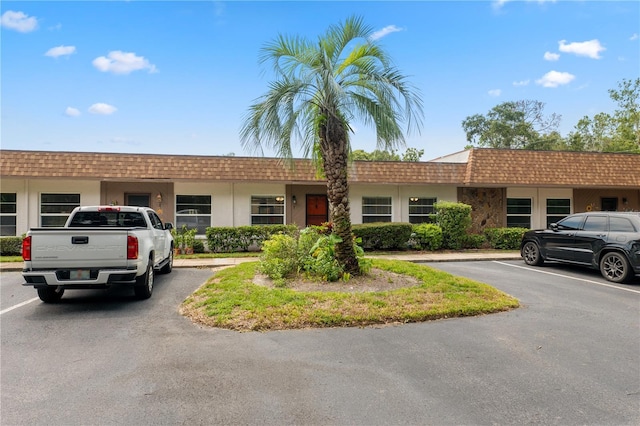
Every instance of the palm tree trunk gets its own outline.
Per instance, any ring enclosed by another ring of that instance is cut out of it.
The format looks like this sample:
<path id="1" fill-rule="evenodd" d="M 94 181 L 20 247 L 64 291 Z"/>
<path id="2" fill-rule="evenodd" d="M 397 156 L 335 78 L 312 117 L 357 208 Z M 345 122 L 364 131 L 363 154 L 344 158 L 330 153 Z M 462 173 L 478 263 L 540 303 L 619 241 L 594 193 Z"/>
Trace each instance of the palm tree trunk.
<path id="1" fill-rule="evenodd" d="M 327 179 L 327 193 L 329 204 L 330 219 L 333 223 L 333 233 L 340 237 L 342 241 L 336 245 L 336 258 L 346 272 L 354 276 L 361 273 L 355 252 L 351 226 L 349 201 L 348 170 L 348 148 L 344 126 L 340 119 L 329 115 L 324 125 L 320 125 L 320 144 L 324 171 Z"/>

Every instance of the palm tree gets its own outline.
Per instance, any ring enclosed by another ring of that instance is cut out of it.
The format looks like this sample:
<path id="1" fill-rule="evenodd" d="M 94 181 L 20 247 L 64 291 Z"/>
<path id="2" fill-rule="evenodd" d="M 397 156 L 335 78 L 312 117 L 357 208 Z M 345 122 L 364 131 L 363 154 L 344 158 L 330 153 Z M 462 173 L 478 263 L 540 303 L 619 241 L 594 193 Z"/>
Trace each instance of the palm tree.
<path id="1" fill-rule="evenodd" d="M 263 145 L 272 149 L 282 158 L 288 160 L 292 159 L 292 142 L 299 142 L 305 157 L 311 155 L 319 169 L 326 176 L 330 218 L 333 223 L 333 231 L 342 241 L 336 245 L 336 258 L 346 272 L 355 275 L 360 273 L 352 236 L 349 201 L 348 162 L 351 149 L 349 137 L 351 131 L 350 122 L 357 119 L 366 125 L 373 125 L 376 132 L 378 149 L 389 150 L 406 145 L 401 124 L 406 124 L 407 132 L 420 128 L 422 116 L 422 102 L 417 92 L 400 72 L 393 67 L 388 56 L 372 36 L 373 30 L 358 17 L 350 17 L 343 23 L 329 27 L 325 34 L 314 43 L 299 37 L 279 36 L 261 49 L 260 64 L 273 64 L 277 79 L 270 84 L 268 92 L 251 105 L 241 130 L 241 139 L 244 147 L 261 150 Z"/>

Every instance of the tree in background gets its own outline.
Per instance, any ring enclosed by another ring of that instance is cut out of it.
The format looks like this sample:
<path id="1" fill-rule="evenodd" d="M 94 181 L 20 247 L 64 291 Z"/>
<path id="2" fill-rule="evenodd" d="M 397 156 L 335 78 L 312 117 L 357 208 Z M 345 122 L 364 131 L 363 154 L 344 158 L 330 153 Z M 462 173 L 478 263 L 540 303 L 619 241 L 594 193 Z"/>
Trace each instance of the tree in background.
<path id="1" fill-rule="evenodd" d="M 390 151 L 376 150 L 370 153 L 363 150 L 354 150 L 351 154 L 351 159 L 355 161 L 395 161 L 418 162 L 424 153 L 423 149 L 418 150 L 417 148 L 408 148 L 401 158 L 394 150 Z"/>
<path id="2" fill-rule="evenodd" d="M 619 152 L 640 153 L 640 77 L 634 81 L 625 79 L 618 83 L 619 90 L 610 89 L 609 94 L 611 99 L 618 103 L 618 107 L 612 115 L 605 113 L 596 114 L 593 118 L 583 117 L 568 136 L 566 144 L 570 149 L 578 150 L 608 152 Z"/>
<path id="3" fill-rule="evenodd" d="M 356 276 L 360 272 L 351 230 L 347 168 L 350 151 L 350 122 L 356 119 L 375 127 L 378 150 L 389 151 L 405 144 L 402 124 L 406 125 L 406 131 L 420 127 L 422 116 L 422 102 L 416 91 L 402 74 L 392 66 L 389 56 L 372 37 L 373 29 L 365 25 L 360 17 L 352 17 L 337 26 L 330 26 L 324 35 L 314 42 L 298 37 L 280 36 L 263 47 L 260 63 L 272 63 L 277 79 L 269 85 L 269 91 L 250 107 L 241 131 L 241 139 L 244 146 L 260 150 L 263 143 L 277 151 L 283 159 L 292 159 L 292 143 L 300 142 L 305 156 L 312 155 L 327 180 L 327 191 L 332 231 L 341 240 L 336 246 L 336 258 L 346 272 Z"/>
<path id="4" fill-rule="evenodd" d="M 561 116 L 554 114 L 548 117 L 543 116 L 544 103 L 537 101 L 528 101 L 506 102 L 495 107 L 485 116 L 478 114 L 466 118 L 462 123 L 467 139 L 472 144 L 465 147 L 479 146 L 495 148 L 541 150 L 557 150 L 640 153 L 640 78 L 633 80 L 623 79 L 618 85 L 618 90 L 612 89 L 608 90 L 610 97 L 619 105 L 613 114 L 599 113 L 591 117 L 585 116 L 576 124 L 573 131 L 564 139 L 557 131 Z"/>
<path id="5" fill-rule="evenodd" d="M 505 102 L 496 106 L 485 115 L 477 114 L 466 118 L 461 124 L 466 134 L 467 141 L 474 145 L 485 147 L 511 149 L 540 149 L 539 147 L 544 145 L 544 138 L 557 130 L 561 117 L 555 113 L 548 117 L 544 116 L 544 103 L 533 100 L 523 100 L 514 102 Z"/>

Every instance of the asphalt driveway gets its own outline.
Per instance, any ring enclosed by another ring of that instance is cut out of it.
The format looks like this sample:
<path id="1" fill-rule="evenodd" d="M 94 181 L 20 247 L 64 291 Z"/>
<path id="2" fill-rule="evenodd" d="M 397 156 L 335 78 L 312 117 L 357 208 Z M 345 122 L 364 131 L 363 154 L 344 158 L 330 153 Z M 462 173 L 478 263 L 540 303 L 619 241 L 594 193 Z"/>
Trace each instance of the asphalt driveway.
<path id="1" fill-rule="evenodd" d="M 589 271 L 550 267 L 534 271 L 518 261 L 436 263 L 432 266 L 484 281 L 521 299 L 522 308 L 510 312 L 471 318 L 459 318 L 423 323 L 374 327 L 246 333 L 200 328 L 176 313 L 179 303 L 212 274 L 209 269 L 176 269 L 171 275 L 159 276 L 153 298 L 136 302 L 128 291 L 66 293 L 61 304 L 45 305 L 36 300 L 34 289 L 19 286 L 19 273 L 4 272 L 0 275 L 1 327 L 0 424 L 84 425 L 313 424 L 323 425 L 472 424 L 640 424 L 640 284 L 613 286 Z"/>

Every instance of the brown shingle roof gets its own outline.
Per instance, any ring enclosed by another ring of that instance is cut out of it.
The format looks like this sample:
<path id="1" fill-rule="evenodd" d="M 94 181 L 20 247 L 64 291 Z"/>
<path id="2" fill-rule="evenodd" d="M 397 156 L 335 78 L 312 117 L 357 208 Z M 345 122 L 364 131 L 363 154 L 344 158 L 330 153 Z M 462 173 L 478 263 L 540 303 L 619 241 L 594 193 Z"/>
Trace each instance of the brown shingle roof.
<path id="1" fill-rule="evenodd" d="M 494 149 L 473 149 L 470 153 L 465 181 L 465 185 L 474 186 L 488 185 L 493 186 L 533 186 L 610 187 L 635 187 L 640 189 L 640 155 L 634 154 L 579 152 L 510 150 Z"/>
<path id="2" fill-rule="evenodd" d="M 54 178 L 75 178 L 109 180 L 145 180 L 250 182 L 254 181 L 311 183 L 324 181 L 317 178 L 311 160 L 294 159 L 294 168 L 286 167 L 279 159 L 256 157 L 231 157 L 103 153 L 57 152 L 2 150 L 0 154 L 0 175 L 5 177 Z M 465 164 L 441 164 L 394 162 L 354 162 L 350 168 L 349 174 L 351 182 L 409 184 L 423 183 L 440 184 L 457 184 L 463 180 Z"/>
<path id="3" fill-rule="evenodd" d="M 354 162 L 348 171 L 352 183 L 404 184 L 441 184 L 473 186 L 556 186 L 589 187 L 640 187 L 640 155 L 486 149 L 474 149 L 469 152 L 468 163 L 426 162 Z M 292 182 L 305 183 L 320 182 L 310 161 L 301 159 L 294 160 L 295 168 L 288 168 L 275 158 L 97 153 L 34 151 L 0 150 L 0 176 L 5 177 L 48 178 L 75 178 L 105 180 L 147 180 L 245 182 Z"/>

